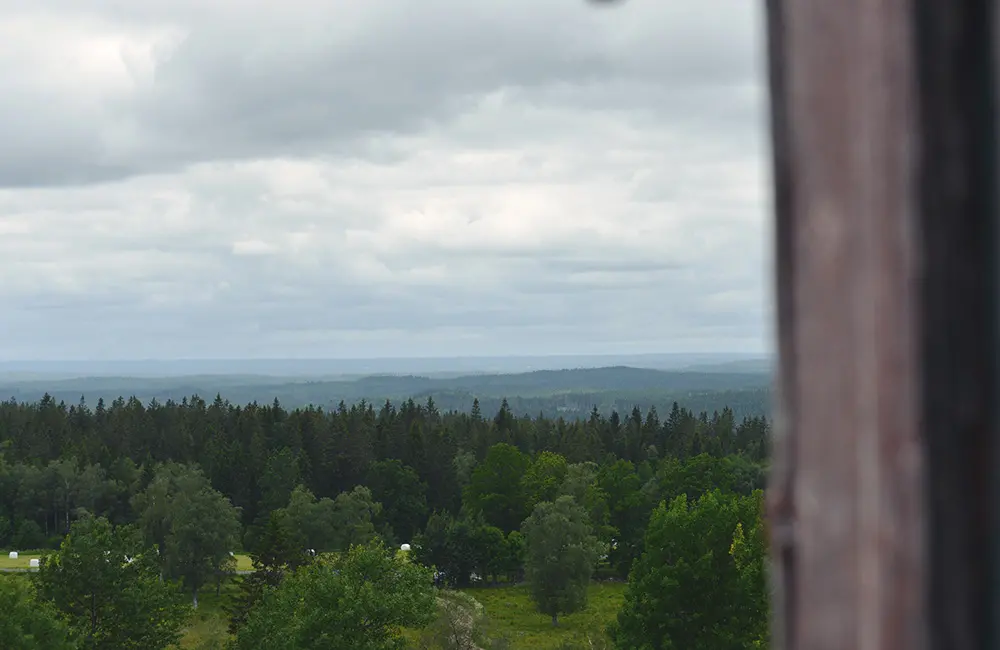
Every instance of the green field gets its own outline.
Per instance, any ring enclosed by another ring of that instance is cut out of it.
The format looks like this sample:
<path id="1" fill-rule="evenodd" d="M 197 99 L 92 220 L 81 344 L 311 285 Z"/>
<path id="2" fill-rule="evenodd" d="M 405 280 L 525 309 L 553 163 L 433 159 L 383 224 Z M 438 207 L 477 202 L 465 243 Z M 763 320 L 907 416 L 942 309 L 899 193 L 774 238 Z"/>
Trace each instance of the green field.
<path id="1" fill-rule="evenodd" d="M 206 589 L 199 597 L 199 607 L 192 617 L 181 641 L 180 648 L 187 650 L 222 650 L 229 639 L 228 628 L 228 619 L 223 607 L 237 591 L 235 581 L 229 580 L 223 588 L 221 595 L 217 596 L 213 589 Z"/>
<path id="2" fill-rule="evenodd" d="M 585 611 L 559 618 L 559 627 L 553 627 L 549 617 L 535 611 L 526 586 L 478 588 L 466 591 L 482 603 L 489 620 L 491 634 L 505 637 L 510 641 L 512 650 L 556 650 L 561 644 L 571 641 L 578 642 L 582 648 L 601 647 L 599 640 L 605 639 L 605 627 L 615 619 L 624 597 L 625 583 L 594 583 L 589 590 L 589 604 Z M 592 647 L 588 641 L 593 641 Z"/>
<path id="3" fill-rule="evenodd" d="M 474 588 L 466 591 L 482 603 L 489 622 L 490 636 L 506 638 L 510 643 L 511 650 L 557 650 L 565 642 L 578 642 L 582 648 L 602 648 L 600 641 L 605 639 L 605 627 L 615 619 L 623 599 L 625 583 L 601 583 L 590 586 L 588 608 L 582 612 L 561 617 L 559 627 L 553 627 L 550 618 L 535 611 L 525 586 L 513 586 Z M 231 582 L 223 590 L 221 600 L 212 590 L 206 590 L 200 598 L 200 606 L 185 634 L 181 647 L 186 650 L 206 650 L 222 648 L 227 638 L 227 622 L 222 607 L 228 595 L 236 589 Z"/>
<path id="4" fill-rule="evenodd" d="M 29 569 L 30 559 L 37 559 L 49 551 L 29 550 L 19 552 L 19 557 L 15 560 L 9 559 L 9 551 L 0 551 L 0 570 L 5 570 L 18 569 L 25 570 Z"/>
<path id="5" fill-rule="evenodd" d="M 14 560 L 9 559 L 9 551 L 4 550 L 0 552 L 0 571 L 4 570 L 19 569 L 29 569 L 30 563 L 30 559 L 36 559 L 51 551 L 32 550 L 20 551 L 18 559 Z M 236 554 L 237 565 L 236 571 L 252 571 L 253 567 L 250 557 L 245 554 Z"/>
<path id="6" fill-rule="evenodd" d="M 601 648 L 606 626 L 614 620 L 623 600 L 625 583 L 599 583 L 590 586 L 588 608 L 582 612 L 561 617 L 559 627 L 553 627 L 550 618 L 535 611 L 525 585 L 471 588 L 466 591 L 483 604 L 489 623 L 490 636 L 506 638 L 510 643 L 511 650 L 557 650 L 564 643 L 575 642 L 584 648 Z M 236 581 L 228 580 L 218 596 L 212 588 L 205 589 L 199 597 L 199 609 L 194 614 L 186 630 L 180 646 L 184 650 L 221 650 L 228 639 L 227 620 L 223 606 L 236 591 Z M 10 560 L 6 551 L 0 555 L 0 569 L 27 569 L 31 558 L 38 558 L 43 552 L 30 550 L 20 553 L 18 560 Z M 237 554 L 237 568 L 242 571 L 252 569 L 249 556 Z"/>

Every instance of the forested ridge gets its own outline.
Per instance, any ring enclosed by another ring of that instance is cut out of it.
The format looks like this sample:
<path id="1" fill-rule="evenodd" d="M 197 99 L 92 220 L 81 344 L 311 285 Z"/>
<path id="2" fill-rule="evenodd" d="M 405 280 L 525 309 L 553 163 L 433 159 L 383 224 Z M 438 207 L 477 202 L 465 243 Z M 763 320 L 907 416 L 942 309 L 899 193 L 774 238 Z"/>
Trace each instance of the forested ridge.
<path id="1" fill-rule="evenodd" d="M 746 415 L 770 415 L 770 373 L 723 366 L 718 370 L 665 370 L 620 366 L 501 374 L 486 373 L 449 376 L 393 375 L 368 375 L 352 377 L 229 375 L 186 375 L 166 377 L 105 376 L 37 379 L 0 377 L 0 396 L 21 401 L 36 402 L 45 394 L 74 404 L 83 395 L 91 405 L 102 399 L 109 403 L 120 396 L 136 396 L 141 402 L 177 400 L 194 395 L 212 396 L 220 392 L 234 403 L 269 403 L 276 398 L 288 408 L 315 406 L 335 409 L 341 400 L 352 403 L 363 399 L 379 405 L 388 399 L 396 403 L 412 398 L 421 403 L 431 397 L 442 411 L 469 411 L 477 398 L 484 412 L 495 413 L 506 398 L 513 413 L 586 418 L 595 405 L 603 412 L 629 412 L 636 405 L 645 410 L 654 407 L 666 413 L 675 400 L 697 413 L 730 407 L 739 419 Z"/>

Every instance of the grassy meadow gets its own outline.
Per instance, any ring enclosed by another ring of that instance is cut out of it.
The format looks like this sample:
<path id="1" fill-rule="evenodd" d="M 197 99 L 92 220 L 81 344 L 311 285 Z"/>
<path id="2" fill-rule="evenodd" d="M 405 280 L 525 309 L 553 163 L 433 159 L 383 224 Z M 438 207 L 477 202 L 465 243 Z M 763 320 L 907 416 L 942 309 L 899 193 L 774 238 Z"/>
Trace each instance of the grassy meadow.
<path id="1" fill-rule="evenodd" d="M 556 650 L 568 642 L 576 642 L 582 647 L 591 647 L 588 641 L 594 641 L 594 647 L 601 647 L 597 640 L 605 638 L 605 627 L 614 620 L 623 600 L 625 583 L 594 583 L 589 590 L 589 605 L 585 611 L 561 617 L 559 627 L 553 627 L 550 618 L 535 611 L 525 585 L 473 588 L 465 591 L 483 604 L 488 619 L 490 636 L 506 638 L 510 643 L 511 650 Z M 229 594 L 235 593 L 235 583 L 231 581 L 223 588 L 221 599 L 211 590 L 206 590 L 199 598 L 200 604 L 185 633 L 181 646 L 183 650 L 210 650 L 221 649 L 228 638 L 226 617 L 223 607 Z M 408 635 L 411 639 L 417 637 L 415 633 Z"/>
<path id="2" fill-rule="evenodd" d="M 19 551 L 19 557 L 15 560 L 9 559 L 9 551 L 4 550 L 0 552 L 0 571 L 9 570 L 27 570 L 30 566 L 30 559 L 39 559 L 45 554 L 53 551 L 33 550 Z M 250 557 L 245 554 L 236 554 L 236 571 L 252 571 L 253 567 Z"/>
<path id="3" fill-rule="evenodd" d="M 7 570 L 28 570 L 30 566 L 30 559 L 40 559 L 42 555 L 52 551 L 31 550 L 19 551 L 19 555 L 17 559 L 9 559 L 9 551 L 0 551 L 0 571 Z"/>
<path id="4" fill-rule="evenodd" d="M 573 642 L 581 647 L 591 647 L 589 641 L 594 641 L 593 647 L 601 647 L 597 640 L 604 639 L 606 626 L 614 620 L 623 600 L 625 584 L 617 582 L 593 583 L 589 589 L 589 604 L 585 611 L 561 617 L 559 627 L 553 627 L 550 618 L 534 610 L 526 585 L 471 588 L 465 591 L 481 602 L 487 615 L 490 636 L 507 638 L 512 650 L 557 650 L 564 644 Z M 235 580 L 227 580 L 219 594 L 210 586 L 199 595 L 199 608 L 192 616 L 180 645 L 181 650 L 221 650 L 229 638 L 227 628 L 228 623 L 224 607 L 237 589 Z M 7 551 L 0 553 L 0 571 L 28 570 L 30 559 L 40 557 L 48 551 L 28 550 L 19 553 L 18 560 L 9 560 Z M 252 567 L 248 555 L 237 554 L 237 571 L 251 571 Z M 416 638 L 416 631 L 408 637 Z"/>
<path id="5" fill-rule="evenodd" d="M 605 638 L 605 627 L 614 621 L 624 598 L 625 582 L 593 583 L 589 589 L 589 601 L 587 609 L 581 612 L 560 617 L 558 627 L 553 627 L 550 617 L 537 612 L 529 596 L 528 589 L 525 585 L 470 589 L 466 591 L 483 604 L 487 616 L 491 635 L 505 637 L 510 643 L 511 650 L 555 650 L 566 642 L 577 642 L 583 647 L 591 647 L 588 641 L 594 641 L 594 646 L 599 647 L 597 641 Z"/>

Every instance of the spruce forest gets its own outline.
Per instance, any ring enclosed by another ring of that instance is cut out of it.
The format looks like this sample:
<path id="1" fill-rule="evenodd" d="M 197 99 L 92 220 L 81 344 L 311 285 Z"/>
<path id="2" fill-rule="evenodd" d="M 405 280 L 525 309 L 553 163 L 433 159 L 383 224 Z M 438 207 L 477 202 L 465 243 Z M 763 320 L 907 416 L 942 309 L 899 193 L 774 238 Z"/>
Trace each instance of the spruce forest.
<path id="1" fill-rule="evenodd" d="M 760 501 L 767 468 L 769 422 L 762 416 L 735 417 L 730 408 L 696 414 L 675 402 L 667 413 L 635 408 L 626 413 L 593 411 L 585 418 L 515 415 L 505 399 L 496 413 L 483 413 L 477 400 L 469 412 L 439 411 L 433 400 L 344 404 L 330 410 L 228 402 L 222 398 L 142 403 L 137 398 L 67 405 L 47 395 L 36 403 L 9 401 L 0 404 L 0 548 L 37 550 L 43 559 L 35 598 L 59 605 L 60 580 L 72 580 L 73 542 L 100 534 L 127 549 L 124 555 L 151 557 L 151 569 L 195 612 L 201 595 L 215 597 L 232 647 L 261 647 L 265 618 L 278 616 L 286 627 L 302 613 L 280 616 L 279 596 L 289 589 L 322 590 L 323 566 L 344 581 L 351 563 L 396 562 L 389 549 L 405 548 L 405 568 L 430 572 L 407 577 L 414 585 L 411 617 L 382 621 L 384 647 L 461 647 L 461 637 L 476 647 L 550 647 L 491 632 L 464 613 L 459 636 L 438 630 L 449 611 L 477 612 L 461 605 L 460 595 L 486 589 L 524 589 L 533 607 L 559 629 L 561 616 L 585 610 L 594 586 L 626 583 L 617 613 L 599 630 L 576 641 L 622 648 L 689 638 L 694 647 L 728 638 L 739 648 L 763 642 L 767 622 Z M 97 644 L 92 633 L 74 628 L 72 607 L 63 607 L 69 638 L 87 647 L 132 647 Z M 183 642 L 191 621 L 180 615 L 157 643 L 160 648 Z M 662 609 L 690 601 L 704 608 L 694 619 L 671 622 Z M 642 587 L 666 568 L 673 570 L 674 587 Z M 438 595 L 430 606 L 417 601 L 432 587 Z M 302 639 L 297 647 L 364 647 L 313 645 Z M 388 579 L 387 590 L 406 590 Z"/>

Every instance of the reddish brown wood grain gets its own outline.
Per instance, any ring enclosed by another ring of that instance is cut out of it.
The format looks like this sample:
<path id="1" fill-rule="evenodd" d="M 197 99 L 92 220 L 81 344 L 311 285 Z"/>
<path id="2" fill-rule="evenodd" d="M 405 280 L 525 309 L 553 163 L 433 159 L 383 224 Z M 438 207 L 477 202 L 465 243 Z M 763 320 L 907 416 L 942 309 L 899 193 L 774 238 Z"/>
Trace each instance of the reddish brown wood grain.
<path id="1" fill-rule="evenodd" d="M 1000 417 L 1000 227 L 998 223 L 996 8 L 994 0 L 937 1 L 933 0 L 767 0 L 774 153 L 778 314 L 780 355 L 775 463 L 768 499 L 774 561 L 777 646 L 791 649 L 984 650 L 1000 645 L 1000 475 Z"/>
<path id="2" fill-rule="evenodd" d="M 777 427 L 775 467 L 769 497 L 778 593 L 777 643 L 786 648 L 821 650 L 917 650 L 926 644 L 926 579 L 920 402 L 920 270 L 917 209 L 916 123 L 912 7 L 902 0 L 839 0 L 835 2 L 771 0 L 768 9 L 775 165 L 781 420 Z"/>

